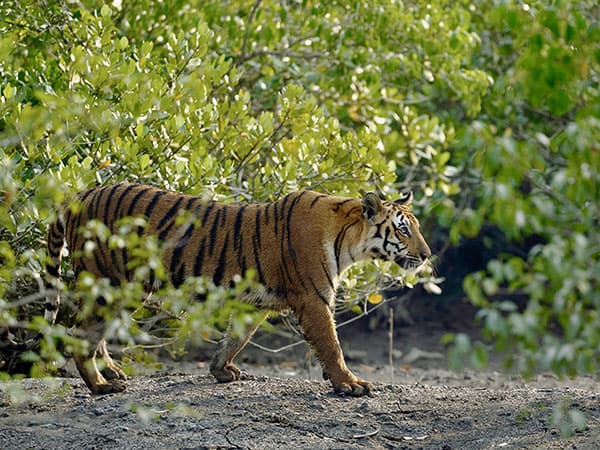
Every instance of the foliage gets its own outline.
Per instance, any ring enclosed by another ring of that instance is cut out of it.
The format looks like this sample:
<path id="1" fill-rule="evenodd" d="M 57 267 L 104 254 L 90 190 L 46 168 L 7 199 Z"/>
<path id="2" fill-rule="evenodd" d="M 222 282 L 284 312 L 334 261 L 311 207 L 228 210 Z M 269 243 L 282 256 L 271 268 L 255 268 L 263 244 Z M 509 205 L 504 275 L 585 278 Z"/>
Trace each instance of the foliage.
<path id="1" fill-rule="evenodd" d="M 42 303 L 38 282 L 43 272 L 45 229 L 59 205 L 74 192 L 98 183 L 132 179 L 226 201 L 269 200 L 301 187 L 356 196 L 359 189 L 377 188 L 389 195 L 411 188 L 417 193 L 415 208 L 425 233 L 437 249 L 480 236 L 487 229 L 498 230 L 505 240 L 501 255 L 464 280 L 464 290 L 478 308 L 484 332 L 497 349 L 507 352 L 510 364 L 526 372 L 548 367 L 561 375 L 597 371 L 600 361 L 599 294 L 599 176 L 600 111 L 598 69 L 600 61 L 598 7 L 592 0 L 531 2 L 486 0 L 476 2 L 410 1 L 226 1 L 48 2 L 28 1 L 2 3 L 0 14 L 0 321 L 12 329 L 42 329 L 67 336 L 36 318 Z M 352 269 L 342 295 L 351 305 L 366 299 L 388 270 L 395 277 L 398 270 L 386 264 Z M 452 358 L 466 358 L 481 366 L 488 360 L 487 346 L 457 335 Z M 181 330 L 206 326 L 200 311 Z M 176 300 L 170 312 L 178 319 L 183 305 Z M 79 295 L 94 298 L 79 279 Z M 126 310 L 133 314 L 139 305 L 133 296 Z M 147 250 L 150 243 L 126 243 Z M 408 278 L 407 284 L 432 281 Z M 175 300 L 186 295 L 168 292 Z"/>
<path id="2" fill-rule="evenodd" d="M 599 286 L 600 264 L 600 184 L 598 143 L 600 139 L 600 96 L 599 79 L 600 49 L 598 39 L 597 4 L 585 2 L 536 3 L 529 5 L 508 2 L 493 8 L 480 16 L 490 38 L 479 61 L 490 66 L 497 56 L 508 55 L 497 68 L 494 86 L 484 103 L 482 116 L 464 128 L 460 145 L 469 156 L 464 166 L 478 189 L 471 189 L 475 201 L 463 212 L 451 234 L 455 239 L 462 233 L 475 236 L 484 224 L 494 224 L 518 247 L 489 262 L 485 270 L 465 278 L 464 287 L 472 302 L 481 308 L 479 314 L 486 334 L 496 349 L 506 352 L 508 365 L 528 374 L 540 369 L 571 376 L 583 372 L 596 373 L 600 367 Z M 510 300 L 517 293 L 526 295 L 527 303 L 521 307 Z"/>
<path id="3" fill-rule="evenodd" d="M 0 43 L 2 100 L 1 109 L 3 196 L 1 225 L 3 258 L 2 309 L 4 329 L 40 332 L 44 335 L 41 357 L 58 361 L 57 341 L 70 352 L 88 344 L 72 341 L 66 328 L 49 326 L 38 314 L 46 293 L 31 282 L 43 278 L 45 228 L 61 205 L 73 193 L 95 184 L 125 180 L 146 182 L 176 190 L 227 201 L 270 200 L 302 187 L 357 196 L 359 188 L 393 187 L 396 177 L 394 160 L 385 159 L 379 134 L 367 127 L 348 129 L 295 79 L 257 95 L 250 79 L 255 76 L 218 45 L 221 39 L 202 16 L 211 12 L 226 15 L 226 10 L 203 12 L 182 2 L 166 5 L 149 1 L 122 5 L 93 4 L 78 6 L 62 3 L 35 2 L 3 3 L 2 37 Z M 72 286 L 60 285 L 70 304 L 92 305 L 100 296 L 107 300 L 106 318 L 113 322 L 107 326 L 122 333 L 114 338 L 127 342 L 142 333 L 135 319 L 142 297 L 141 279 L 116 290 L 104 280 L 93 281 L 84 273 Z M 184 330 L 209 324 L 208 306 L 195 313 L 197 306 L 178 304 L 174 316 L 182 309 L 189 310 Z M 123 237 L 114 244 L 141 251 L 140 261 L 151 257 L 152 242 L 131 242 Z M 161 295 L 180 300 L 186 294 L 170 291 Z M 101 235 L 102 229 L 89 229 L 90 237 Z M 33 293 L 17 301 L 26 289 Z M 29 358 L 36 361 L 40 355 L 28 353 Z"/>

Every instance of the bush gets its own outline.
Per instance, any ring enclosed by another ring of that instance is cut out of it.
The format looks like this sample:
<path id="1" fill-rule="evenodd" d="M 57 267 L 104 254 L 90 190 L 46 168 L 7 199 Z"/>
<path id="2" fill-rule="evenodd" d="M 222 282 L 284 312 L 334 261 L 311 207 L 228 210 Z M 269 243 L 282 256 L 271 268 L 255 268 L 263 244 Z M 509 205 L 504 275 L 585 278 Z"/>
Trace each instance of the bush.
<path id="1" fill-rule="evenodd" d="M 389 195 L 412 188 L 417 194 L 415 208 L 426 234 L 438 250 L 471 238 L 490 244 L 480 231 L 492 229 L 502 242 L 502 254 L 464 280 L 464 289 L 477 307 L 487 337 L 510 356 L 509 363 L 528 373 L 541 367 L 568 374 L 598 370 L 599 195 L 599 64 L 597 7 L 593 1 L 478 2 L 474 4 L 440 2 L 317 2 L 160 2 L 144 1 L 106 3 L 91 1 L 72 3 L 4 2 L 0 16 L 0 196 L 0 328 L 11 331 L 19 342 L 27 339 L 25 330 L 66 337 L 66 333 L 41 321 L 44 232 L 60 204 L 75 192 L 96 184 L 125 180 L 142 182 L 226 201 L 265 201 L 302 187 L 356 196 L 359 189 L 377 188 Z M 353 269 L 341 295 L 352 305 L 374 292 L 380 271 L 398 272 L 389 265 Z M 452 355 L 473 354 L 476 362 L 487 361 L 487 348 L 460 335 Z M 175 299 L 172 320 L 177 323 L 181 304 Z M 514 293 L 527 299 L 515 304 Z M 79 279 L 79 296 L 87 292 Z M 356 276 L 364 290 L 355 290 Z"/>

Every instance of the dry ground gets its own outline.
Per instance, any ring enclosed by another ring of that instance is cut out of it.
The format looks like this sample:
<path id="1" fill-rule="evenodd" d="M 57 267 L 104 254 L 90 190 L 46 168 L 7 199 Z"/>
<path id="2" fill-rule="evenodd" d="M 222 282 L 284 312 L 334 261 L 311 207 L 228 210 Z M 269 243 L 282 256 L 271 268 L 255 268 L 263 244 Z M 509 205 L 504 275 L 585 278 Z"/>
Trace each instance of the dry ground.
<path id="1" fill-rule="evenodd" d="M 322 449 L 384 448 L 429 449 L 485 449 L 496 448 L 589 449 L 600 448 L 600 384 L 592 378 L 560 381 L 549 375 L 541 375 L 530 384 L 494 371 L 456 373 L 443 369 L 445 362 L 438 354 L 439 331 L 425 329 L 401 330 L 396 341 L 393 381 L 387 358 L 385 333 L 374 334 L 368 339 L 355 329 L 344 330 L 342 338 L 351 367 L 361 376 L 375 381 L 376 390 L 370 397 L 341 399 L 333 394 L 328 383 L 319 380 L 320 373 L 315 367 L 308 371 L 301 348 L 291 355 L 252 357 L 258 352 L 250 350 L 240 366 L 252 374 L 248 379 L 230 384 L 217 384 L 207 374 L 206 363 L 169 364 L 169 369 L 134 378 L 125 393 L 92 397 L 79 378 L 44 380 L 29 379 L 0 386 L 0 449 L 148 449 L 177 448 L 270 449 L 293 448 Z M 564 410 L 575 408 L 586 417 L 587 428 L 568 438 L 562 437 L 552 415 L 562 406 Z M 428 352 L 416 359 L 413 348 Z"/>

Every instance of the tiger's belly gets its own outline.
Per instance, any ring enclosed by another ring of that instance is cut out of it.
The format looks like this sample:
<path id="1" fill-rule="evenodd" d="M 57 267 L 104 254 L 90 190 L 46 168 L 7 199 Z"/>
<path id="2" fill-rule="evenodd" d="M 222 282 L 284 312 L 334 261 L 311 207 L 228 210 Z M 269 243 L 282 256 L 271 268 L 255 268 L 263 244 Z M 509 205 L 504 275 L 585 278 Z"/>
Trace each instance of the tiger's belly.
<path id="1" fill-rule="evenodd" d="M 243 293 L 240 299 L 241 301 L 255 306 L 261 309 L 267 309 L 279 312 L 284 312 L 290 310 L 290 306 L 286 298 L 285 293 L 281 292 L 276 292 L 273 290 L 262 285 L 258 285 L 257 287 L 250 289 L 246 292 Z"/>

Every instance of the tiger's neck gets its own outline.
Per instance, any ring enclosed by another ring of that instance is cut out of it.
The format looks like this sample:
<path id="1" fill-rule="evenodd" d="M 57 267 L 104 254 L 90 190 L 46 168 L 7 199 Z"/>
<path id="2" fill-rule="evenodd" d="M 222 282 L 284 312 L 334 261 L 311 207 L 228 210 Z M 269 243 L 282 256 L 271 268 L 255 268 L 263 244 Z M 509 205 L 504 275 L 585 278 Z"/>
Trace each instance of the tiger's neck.
<path id="1" fill-rule="evenodd" d="M 361 213 L 357 213 L 357 205 L 353 204 L 347 204 L 345 210 L 340 211 L 339 215 L 344 218 L 339 224 L 333 239 L 329 244 L 326 252 L 329 265 L 336 274 L 336 282 L 343 273 L 352 265 L 357 262 L 366 258 L 365 247 L 364 242 L 366 238 L 366 232 L 364 220 Z"/>

